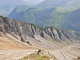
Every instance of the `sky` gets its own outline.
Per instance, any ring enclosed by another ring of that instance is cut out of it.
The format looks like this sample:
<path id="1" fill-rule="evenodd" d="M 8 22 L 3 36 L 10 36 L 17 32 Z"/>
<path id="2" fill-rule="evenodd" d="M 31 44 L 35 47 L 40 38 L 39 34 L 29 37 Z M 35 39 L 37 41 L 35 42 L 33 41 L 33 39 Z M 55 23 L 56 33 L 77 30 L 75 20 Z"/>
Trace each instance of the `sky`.
<path id="1" fill-rule="evenodd" d="M 6 5 L 15 4 L 21 5 L 25 4 L 28 5 L 26 4 L 34 5 L 39 3 L 43 1 L 44 0 L 0 0 L 0 6 L 2 4 Z"/>
<path id="2" fill-rule="evenodd" d="M 44 0 L 22 0 L 22 1 L 32 4 L 36 4 L 42 2 Z"/>

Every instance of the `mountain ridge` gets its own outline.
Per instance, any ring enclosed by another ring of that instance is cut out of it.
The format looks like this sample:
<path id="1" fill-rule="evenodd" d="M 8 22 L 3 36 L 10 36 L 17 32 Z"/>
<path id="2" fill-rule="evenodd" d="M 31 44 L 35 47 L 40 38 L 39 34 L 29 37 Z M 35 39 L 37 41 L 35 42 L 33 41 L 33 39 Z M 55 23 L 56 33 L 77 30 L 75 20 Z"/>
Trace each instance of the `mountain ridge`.
<path id="1" fill-rule="evenodd" d="M 75 37 L 77 38 L 78 35 L 80 35 L 80 34 L 75 34 L 77 33 L 76 32 L 72 32 L 61 29 L 56 29 L 52 27 L 50 27 L 43 29 L 38 27 L 31 23 L 32 24 L 28 23 L 25 23 L 24 21 L 24 23 L 20 21 L 12 20 L 6 17 L 0 17 L 0 31 L 4 33 L 4 34 L 8 33 L 13 35 L 13 36 L 17 35 L 20 36 L 23 41 L 25 41 L 27 35 L 28 36 L 34 38 L 35 38 L 35 36 L 39 35 L 41 37 L 48 40 L 52 39 L 55 40 L 62 41 L 60 40 L 64 41 L 69 40 L 73 41 L 76 40 Z"/>
<path id="2" fill-rule="evenodd" d="M 4 59 L 5 58 L 9 60 L 9 59 L 11 60 L 12 59 L 16 59 L 18 60 L 29 54 L 34 53 L 36 54 L 37 50 L 40 50 L 41 48 L 41 53 L 44 53 L 45 51 L 45 54 L 52 57 L 51 59 L 55 57 L 58 59 L 56 60 L 63 60 L 65 59 L 70 60 L 72 59 L 70 58 L 75 59 L 74 56 L 75 53 L 76 60 L 79 55 L 80 57 L 79 50 L 80 52 L 79 46 L 80 48 L 80 33 L 73 31 L 66 30 L 54 28 L 54 27 L 41 28 L 37 26 L 32 23 L 28 23 L 19 21 L 14 19 L 11 19 L 7 17 L 0 16 L 0 49 L 1 55 L 0 59 Z M 63 57 L 65 56 L 66 58 Z M 57 52 L 57 56 L 56 54 Z M 76 44 L 78 45 L 75 45 Z M 72 53 L 74 54 L 71 54 Z M 6 57 L 7 56 L 9 57 Z M 68 56 L 70 57 L 67 57 Z"/>

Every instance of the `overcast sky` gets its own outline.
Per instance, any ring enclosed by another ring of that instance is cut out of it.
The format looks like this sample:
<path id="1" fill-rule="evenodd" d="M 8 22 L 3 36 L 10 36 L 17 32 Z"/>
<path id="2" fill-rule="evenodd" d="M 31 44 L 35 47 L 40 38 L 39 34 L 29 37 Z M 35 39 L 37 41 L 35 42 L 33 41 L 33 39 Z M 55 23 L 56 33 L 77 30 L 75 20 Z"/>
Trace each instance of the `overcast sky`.
<path id="1" fill-rule="evenodd" d="M 31 5 L 39 3 L 43 1 L 44 0 L 0 0 L 0 4 L 7 4 L 5 5 L 9 4 L 7 5 L 13 4 L 17 4 L 21 5 L 22 4 L 31 4 Z"/>

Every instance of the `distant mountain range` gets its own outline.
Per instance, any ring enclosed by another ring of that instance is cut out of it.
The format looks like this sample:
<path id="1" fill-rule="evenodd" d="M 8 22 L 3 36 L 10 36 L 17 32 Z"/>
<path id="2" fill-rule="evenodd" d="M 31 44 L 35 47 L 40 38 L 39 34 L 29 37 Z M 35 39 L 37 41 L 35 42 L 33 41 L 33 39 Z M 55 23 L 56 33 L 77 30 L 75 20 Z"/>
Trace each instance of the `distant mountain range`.
<path id="1" fill-rule="evenodd" d="M 79 19 L 80 20 L 79 16 L 80 8 L 79 10 L 80 6 L 80 0 L 44 0 L 44 1 L 38 4 L 39 5 L 32 6 L 28 6 L 24 5 L 18 6 L 8 15 L 8 17 L 19 20 L 26 22 L 32 23 L 36 24 L 36 25 L 41 27 L 54 26 L 56 28 L 60 28 L 70 30 L 74 30 L 78 32 L 80 32 L 80 27 L 79 29 L 80 25 L 79 23 L 80 23 Z"/>
<path id="2" fill-rule="evenodd" d="M 70 1 L 71 0 L 45 0 L 37 5 L 40 6 L 38 7 L 47 8 L 56 7 L 64 5 Z"/>
<path id="3" fill-rule="evenodd" d="M 21 5 L 35 5 L 39 3 L 40 2 L 42 1 L 40 1 L 32 2 L 31 4 L 30 0 L 26 1 L 27 0 L 0 0 L 0 15 L 3 16 L 1 15 L 5 16 L 9 16 L 8 15 L 16 6 Z M 6 3 L 5 4 L 5 2 L 6 2 Z"/>
<path id="4" fill-rule="evenodd" d="M 0 6 L 0 15 L 6 16 L 11 12 L 12 8 L 8 6 Z M 11 9 L 11 10 L 10 11 L 10 9 Z"/>

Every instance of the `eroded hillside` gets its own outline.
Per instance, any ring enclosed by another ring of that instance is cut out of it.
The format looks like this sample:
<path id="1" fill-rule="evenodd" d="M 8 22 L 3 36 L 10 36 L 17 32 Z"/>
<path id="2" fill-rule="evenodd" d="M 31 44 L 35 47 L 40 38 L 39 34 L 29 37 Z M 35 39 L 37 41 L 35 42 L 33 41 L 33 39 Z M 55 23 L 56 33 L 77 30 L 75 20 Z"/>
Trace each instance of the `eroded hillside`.
<path id="1" fill-rule="evenodd" d="M 0 16 L 0 53 L 1 51 L 0 55 L 0 59 L 3 60 L 7 60 L 5 59 L 11 60 L 11 59 L 15 60 L 16 59 L 18 60 L 24 57 L 25 56 L 30 54 L 33 53 L 39 49 L 40 49 L 46 52 L 46 53 L 48 52 L 57 59 L 59 60 L 63 60 L 67 59 L 65 60 L 77 59 L 80 55 L 79 56 L 80 51 L 79 51 L 80 49 L 78 43 L 79 45 L 80 39 L 80 33 L 73 31 L 69 31 L 61 29 L 57 29 L 52 27 L 42 28 L 39 27 L 34 25 L 35 24 L 30 23 L 27 23 L 15 20 L 14 18 L 14 20 L 10 19 L 7 17 Z M 69 46 L 70 45 L 72 46 Z"/>

